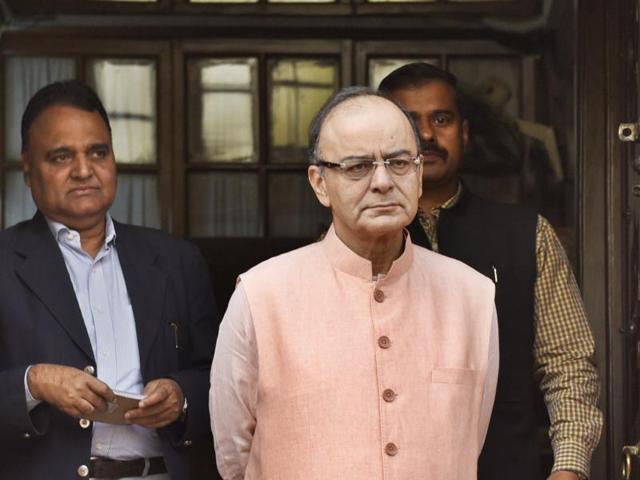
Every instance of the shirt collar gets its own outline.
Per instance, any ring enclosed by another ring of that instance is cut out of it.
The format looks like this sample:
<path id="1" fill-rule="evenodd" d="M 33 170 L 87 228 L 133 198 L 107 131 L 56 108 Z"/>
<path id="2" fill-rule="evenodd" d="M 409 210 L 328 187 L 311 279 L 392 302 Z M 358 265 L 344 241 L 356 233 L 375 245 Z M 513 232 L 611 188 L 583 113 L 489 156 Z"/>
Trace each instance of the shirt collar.
<path id="1" fill-rule="evenodd" d="M 334 226 L 332 224 L 322 241 L 323 248 L 326 254 L 333 267 L 347 274 L 358 277 L 368 282 L 373 281 L 372 265 L 370 261 L 358 255 L 342 242 L 335 232 Z M 412 263 L 413 257 L 413 246 L 408 231 L 404 230 L 405 242 L 403 253 L 393 263 L 388 273 L 382 278 L 380 278 L 380 282 L 389 282 L 407 272 Z"/>
<path id="2" fill-rule="evenodd" d="M 74 238 L 79 238 L 79 233 L 76 231 L 59 222 L 52 220 L 45 216 L 46 221 L 50 230 L 54 237 L 58 242 L 62 241 L 64 237 L 70 235 Z M 112 218 L 108 212 L 105 216 L 105 241 L 104 246 L 106 247 L 115 242 L 116 236 L 116 232 Z M 70 240 L 72 238 L 66 238 Z"/>
<path id="3" fill-rule="evenodd" d="M 430 220 L 432 218 L 437 219 L 441 211 L 450 209 L 454 207 L 458 204 L 461 197 L 463 189 L 462 182 L 459 181 L 458 184 L 457 189 L 454 195 L 440 205 L 432 208 L 429 216 L 422 208 L 418 207 L 418 214 L 419 218 L 428 219 Z"/>

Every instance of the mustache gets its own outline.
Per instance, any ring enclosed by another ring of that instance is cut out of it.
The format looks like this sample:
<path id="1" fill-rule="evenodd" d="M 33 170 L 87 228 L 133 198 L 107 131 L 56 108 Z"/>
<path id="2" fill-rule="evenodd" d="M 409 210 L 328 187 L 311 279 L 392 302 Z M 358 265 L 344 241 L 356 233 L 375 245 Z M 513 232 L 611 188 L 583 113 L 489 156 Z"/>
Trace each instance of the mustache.
<path id="1" fill-rule="evenodd" d="M 424 155 L 436 155 L 441 157 L 446 160 L 448 156 L 448 151 L 444 148 L 435 143 L 420 143 L 421 153 Z"/>

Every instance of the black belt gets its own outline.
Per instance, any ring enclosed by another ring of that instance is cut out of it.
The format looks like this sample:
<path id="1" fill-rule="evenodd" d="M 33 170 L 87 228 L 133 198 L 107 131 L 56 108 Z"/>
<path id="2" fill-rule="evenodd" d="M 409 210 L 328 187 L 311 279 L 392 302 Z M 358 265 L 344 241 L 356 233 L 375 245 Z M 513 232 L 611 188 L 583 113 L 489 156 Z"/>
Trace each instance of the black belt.
<path id="1" fill-rule="evenodd" d="M 106 458 L 96 457 L 90 459 L 90 464 L 89 477 L 99 479 L 115 479 L 159 474 L 167 472 L 163 457 L 143 458 L 128 460 L 115 460 Z"/>

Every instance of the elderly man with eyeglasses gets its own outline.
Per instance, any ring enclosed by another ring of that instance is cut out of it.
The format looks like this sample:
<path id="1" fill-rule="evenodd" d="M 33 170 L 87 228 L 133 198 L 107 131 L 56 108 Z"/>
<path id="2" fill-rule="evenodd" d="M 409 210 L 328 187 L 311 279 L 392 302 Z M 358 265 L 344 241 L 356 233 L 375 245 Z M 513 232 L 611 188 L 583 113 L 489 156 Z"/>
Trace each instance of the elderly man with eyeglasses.
<path id="1" fill-rule="evenodd" d="M 498 365 L 497 323 L 493 282 L 461 263 L 413 245 L 405 227 L 415 216 L 421 191 L 422 168 L 417 131 L 410 118 L 395 103 L 368 89 L 353 87 L 340 91 L 329 100 L 311 123 L 309 181 L 319 201 L 332 212 L 333 224 L 322 241 L 264 262 L 241 275 L 220 329 L 211 375 L 210 408 L 219 471 L 225 480 L 323 480 L 328 479 L 361 480 L 475 480 L 476 464 L 485 436 L 495 393 Z"/>

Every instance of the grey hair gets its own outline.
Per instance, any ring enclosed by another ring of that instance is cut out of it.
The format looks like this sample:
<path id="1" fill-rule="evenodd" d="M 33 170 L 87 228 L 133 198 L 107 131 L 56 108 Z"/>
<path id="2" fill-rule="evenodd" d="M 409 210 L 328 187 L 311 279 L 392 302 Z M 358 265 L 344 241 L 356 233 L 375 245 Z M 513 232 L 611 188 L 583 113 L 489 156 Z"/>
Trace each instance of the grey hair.
<path id="1" fill-rule="evenodd" d="M 403 114 L 407 119 L 412 129 L 416 141 L 417 151 L 420 152 L 420 136 L 416 125 L 410 114 L 399 104 L 384 93 L 379 92 L 371 88 L 359 86 L 350 86 L 342 89 L 332 95 L 325 103 L 310 123 L 308 134 L 309 140 L 309 160 L 310 164 L 315 164 L 320 160 L 319 141 L 322 128 L 329 114 L 338 106 L 350 100 L 360 97 L 365 97 L 369 96 L 383 98 L 396 106 Z"/>

